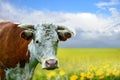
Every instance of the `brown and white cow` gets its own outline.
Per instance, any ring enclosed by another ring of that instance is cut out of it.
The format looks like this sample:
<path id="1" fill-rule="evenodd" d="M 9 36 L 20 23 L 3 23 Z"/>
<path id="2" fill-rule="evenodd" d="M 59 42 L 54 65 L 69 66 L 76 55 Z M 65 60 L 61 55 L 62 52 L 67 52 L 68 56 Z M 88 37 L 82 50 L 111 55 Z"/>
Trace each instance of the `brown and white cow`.
<path id="1" fill-rule="evenodd" d="M 32 76 L 35 68 L 38 63 L 40 63 L 42 64 L 42 68 L 49 69 L 54 69 L 58 67 L 59 66 L 57 57 L 56 57 L 58 45 L 59 40 L 60 41 L 65 41 L 72 36 L 73 32 L 67 28 L 65 27 L 60 26 L 56 26 L 52 24 L 48 24 L 28 25 L 23 25 L 15 24 L 11 22 L 4 22 L 0 23 L 0 76 L 1 80 L 28 80 L 32 79 Z"/>

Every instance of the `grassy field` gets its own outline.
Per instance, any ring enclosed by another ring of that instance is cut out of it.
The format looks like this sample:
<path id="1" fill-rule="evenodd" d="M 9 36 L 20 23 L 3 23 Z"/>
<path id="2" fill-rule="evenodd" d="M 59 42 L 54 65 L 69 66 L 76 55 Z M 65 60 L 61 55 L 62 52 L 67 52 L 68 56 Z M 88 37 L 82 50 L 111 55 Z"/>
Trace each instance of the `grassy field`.
<path id="1" fill-rule="evenodd" d="M 38 65 L 35 71 L 35 73 L 33 79 L 34 80 L 101 80 L 99 79 L 106 80 L 120 80 L 120 48 L 60 48 L 58 49 L 58 53 L 57 55 L 59 59 L 60 67 L 61 68 L 51 71 L 43 70 L 41 69 L 41 65 Z"/>

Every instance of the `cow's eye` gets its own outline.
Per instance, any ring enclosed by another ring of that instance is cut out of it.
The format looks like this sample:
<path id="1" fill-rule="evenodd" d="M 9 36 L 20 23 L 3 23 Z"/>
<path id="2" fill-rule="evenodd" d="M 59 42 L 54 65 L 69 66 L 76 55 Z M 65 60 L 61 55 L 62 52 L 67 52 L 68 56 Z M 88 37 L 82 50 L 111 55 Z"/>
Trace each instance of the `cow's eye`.
<path id="1" fill-rule="evenodd" d="M 35 42 L 39 47 L 41 44 L 42 43 L 38 40 L 36 40 Z"/>
<path id="2" fill-rule="evenodd" d="M 40 43 L 37 39 L 36 42 L 37 44 Z"/>

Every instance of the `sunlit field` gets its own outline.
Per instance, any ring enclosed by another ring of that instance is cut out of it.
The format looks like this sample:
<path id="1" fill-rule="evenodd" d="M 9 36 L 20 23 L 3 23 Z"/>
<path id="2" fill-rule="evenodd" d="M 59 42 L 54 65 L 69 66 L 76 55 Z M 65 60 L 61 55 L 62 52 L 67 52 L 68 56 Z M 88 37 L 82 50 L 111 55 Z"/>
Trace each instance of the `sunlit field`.
<path id="1" fill-rule="evenodd" d="M 73 48 L 60 48 L 59 50 L 58 48 L 58 53 L 57 55 L 59 59 L 60 66 L 61 67 L 55 70 L 51 70 L 47 71 L 48 70 L 43 70 L 41 69 L 41 65 L 38 65 L 35 71 L 35 73 L 33 79 L 34 80 L 120 80 L 120 48 Z"/>

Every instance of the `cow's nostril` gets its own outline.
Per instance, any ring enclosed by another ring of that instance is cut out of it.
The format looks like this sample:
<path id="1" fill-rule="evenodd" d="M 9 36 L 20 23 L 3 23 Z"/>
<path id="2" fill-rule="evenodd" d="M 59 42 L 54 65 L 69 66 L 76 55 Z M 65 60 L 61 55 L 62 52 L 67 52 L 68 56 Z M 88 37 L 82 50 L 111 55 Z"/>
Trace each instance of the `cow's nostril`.
<path id="1" fill-rule="evenodd" d="M 46 69 L 52 69 L 57 68 L 57 62 L 58 64 L 57 60 L 51 59 L 49 61 L 48 59 L 45 63 L 46 65 Z"/>

